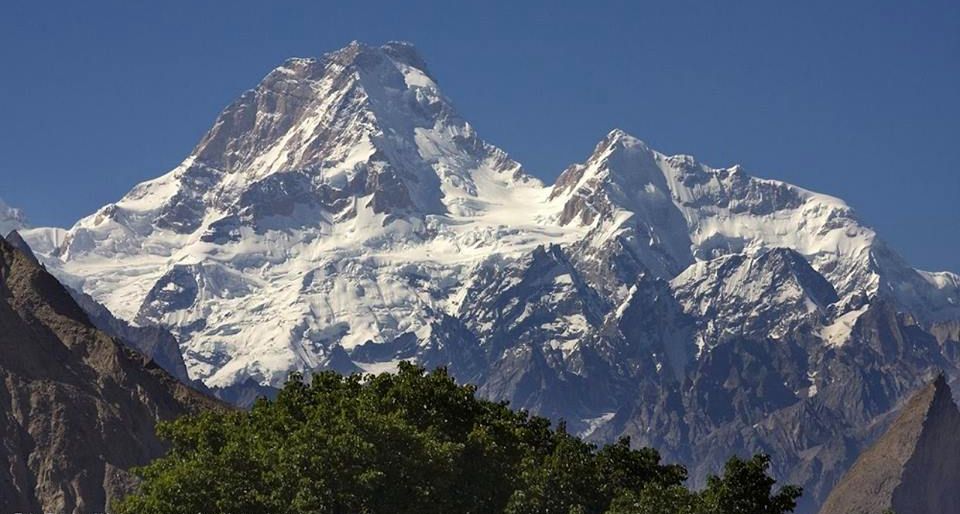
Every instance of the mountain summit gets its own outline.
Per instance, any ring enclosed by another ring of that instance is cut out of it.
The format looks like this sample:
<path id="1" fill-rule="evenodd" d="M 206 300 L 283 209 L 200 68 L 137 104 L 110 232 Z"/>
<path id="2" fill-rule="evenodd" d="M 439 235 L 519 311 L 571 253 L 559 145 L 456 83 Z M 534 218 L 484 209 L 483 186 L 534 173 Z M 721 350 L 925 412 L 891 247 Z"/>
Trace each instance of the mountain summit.
<path id="1" fill-rule="evenodd" d="M 383 223 L 407 216 L 472 213 L 487 207 L 473 200 L 480 196 L 504 196 L 510 187 L 535 182 L 501 151 L 481 141 L 440 92 L 415 49 L 407 43 L 390 43 L 378 48 L 356 43 L 317 59 L 290 59 L 267 75 L 259 84 L 225 109 L 182 166 L 161 178 L 138 186 L 104 215 L 121 224 L 149 213 L 152 227 L 186 235 L 204 227 L 203 239 L 209 243 L 236 239 L 244 227 L 261 232 L 271 227 L 271 218 L 306 216 L 314 225 L 319 217 L 332 223 L 350 220 L 368 210 Z M 83 253 L 83 245 L 70 250 Z"/>
<path id="2" fill-rule="evenodd" d="M 23 231 L 23 237 L 52 273 L 131 323 L 168 329 L 179 339 L 189 376 L 215 387 L 278 386 L 292 370 L 390 371 L 403 359 L 448 367 L 461 380 L 475 382 L 483 395 L 565 420 L 584 435 L 609 439 L 625 434 L 661 449 L 667 458 L 689 463 L 696 479 L 714 470 L 730 450 L 777 452 L 779 478 L 808 486 L 810 502 L 819 502 L 849 463 L 847 458 L 872 436 L 856 428 L 887 414 L 930 368 L 955 372 L 960 338 L 960 276 L 913 270 L 839 199 L 774 180 L 755 178 L 739 165 L 714 169 L 687 155 L 666 156 L 621 130 L 610 131 L 583 162 L 566 168 L 552 187 L 540 183 L 504 152 L 481 139 L 444 96 L 416 50 L 406 42 L 374 46 L 354 43 L 316 59 L 289 59 L 225 109 L 189 156 L 170 173 L 135 186 L 128 194 L 65 230 L 41 228 Z"/>
<path id="3" fill-rule="evenodd" d="M 38 230 L 30 235 L 33 248 L 54 258 L 47 265 L 122 317 L 142 323 L 167 325 L 181 336 L 191 374 L 213 385 L 229 385 L 250 378 L 276 386 L 292 371 L 320 368 L 342 347 L 348 349 L 369 341 L 383 341 L 405 333 L 427 330 L 435 312 L 451 311 L 454 294 L 473 265 L 494 254 L 518 255 L 576 232 L 541 222 L 549 216 L 548 190 L 499 149 L 482 141 L 440 92 L 414 48 L 402 42 L 373 47 L 355 43 L 319 59 L 289 59 L 226 109 L 183 164 L 163 177 L 138 185 L 121 200 L 78 222 L 70 231 Z M 88 265 L 100 267 L 94 278 Z M 267 331 L 259 320 L 270 320 Z"/>

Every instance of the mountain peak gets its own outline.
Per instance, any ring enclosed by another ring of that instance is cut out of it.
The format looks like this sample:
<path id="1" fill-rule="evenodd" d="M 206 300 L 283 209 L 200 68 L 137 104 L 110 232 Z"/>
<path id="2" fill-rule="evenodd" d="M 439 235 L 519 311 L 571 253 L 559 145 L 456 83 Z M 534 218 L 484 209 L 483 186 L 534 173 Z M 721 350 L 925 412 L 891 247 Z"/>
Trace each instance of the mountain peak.
<path id="1" fill-rule="evenodd" d="M 619 128 L 613 128 L 605 135 L 603 139 L 598 143 L 597 148 L 601 148 L 623 139 L 633 137 L 623 130 Z"/>
<path id="2" fill-rule="evenodd" d="M 291 58 L 273 70 L 254 88 L 246 92 L 224 110 L 192 153 L 197 162 L 228 173 L 251 170 L 261 175 L 272 171 L 326 167 L 343 159 L 328 145 L 358 147 L 371 136 L 410 132 L 415 127 L 433 123 L 440 118 L 456 118 L 452 106 L 440 93 L 422 58 L 412 44 L 393 41 L 381 46 L 372 46 L 355 41 L 345 47 L 316 58 Z"/>
<path id="3" fill-rule="evenodd" d="M 327 53 L 320 59 L 305 59 L 310 61 L 319 62 L 324 61 L 335 62 L 344 66 L 370 67 L 377 65 L 379 61 L 385 58 L 393 63 L 415 68 L 431 78 L 425 61 L 413 43 L 402 41 L 391 41 L 379 46 L 371 45 L 355 40 L 344 47 L 335 51 Z"/>
<path id="4" fill-rule="evenodd" d="M 650 156 L 660 155 L 642 140 L 634 136 L 619 128 L 614 128 L 605 135 L 596 145 L 593 152 L 584 163 L 588 165 L 595 162 L 605 162 L 617 155 L 625 153 L 635 153 Z"/>
<path id="5" fill-rule="evenodd" d="M 598 142 L 590 156 L 582 163 L 572 165 L 562 172 L 556 181 L 551 195 L 551 199 L 572 193 L 581 185 L 585 183 L 598 183 L 605 182 L 611 179 L 612 175 L 608 165 L 611 161 L 619 159 L 622 154 L 636 152 L 650 156 L 656 153 L 643 142 L 620 129 L 615 127 Z"/>
<path id="6" fill-rule="evenodd" d="M 390 41 L 379 48 L 395 60 L 416 68 L 422 71 L 432 78 L 427 67 L 426 61 L 423 58 L 414 44 L 406 41 Z"/>
<path id="7" fill-rule="evenodd" d="M 665 196 L 655 201 L 669 200 L 670 188 L 662 163 L 664 156 L 621 129 L 613 129 L 597 144 L 592 154 L 582 163 L 570 166 L 559 176 L 551 193 L 551 199 L 562 197 L 567 200 L 560 221 L 562 225 L 579 218 L 583 224 L 590 225 L 598 218 L 597 214 L 610 216 L 615 209 L 624 208 L 635 211 L 636 203 L 643 191 L 654 195 Z"/>
<path id="8" fill-rule="evenodd" d="M 181 166 L 161 178 L 138 185 L 127 197 L 89 220 L 93 226 L 107 218 L 127 225 L 129 218 L 184 235 L 206 228 L 205 241 L 235 240 L 240 226 L 250 226 L 260 219 L 276 216 L 290 217 L 296 210 L 328 213 L 324 220 L 348 221 L 367 208 L 390 219 L 373 222 L 382 225 L 396 219 L 467 210 L 474 213 L 478 206 L 494 205 L 497 201 L 474 201 L 483 192 L 476 179 L 502 193 L 504 188 L 520 182 L 534 184 L 504 152 L 483 141 L 441 93 L 416 48 L 410 43 L 393 41 L 377 47 L 356 41 L 318 58 L 291 58 L 273 70 L 258 85 L 227 106 Z M 146 225 L 133 231 L 140 234 L 153 229 Z"/>
<path id="9" fill-rule="evenodd" d="M 606 135 L 597 146 L 598 149 L 617 144 L 626 147 L 641 147 L 650 150 L 649 146 L 645 142 L 634 136 L 619 128 L 614 128 L 606 134 Z"/>

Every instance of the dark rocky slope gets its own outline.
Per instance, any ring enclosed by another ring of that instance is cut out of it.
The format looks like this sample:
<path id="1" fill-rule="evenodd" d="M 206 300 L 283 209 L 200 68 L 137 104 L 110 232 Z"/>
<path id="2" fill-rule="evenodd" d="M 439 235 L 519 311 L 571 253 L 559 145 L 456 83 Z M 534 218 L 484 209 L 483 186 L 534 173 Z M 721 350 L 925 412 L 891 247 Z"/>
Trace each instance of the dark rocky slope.
<path id="1" fill-rule="evenodd" d="M 862 454 L 829 496 L 820 514 L 871 514 L 884 512 L 889 509 L 898 514 L 954 514 L 960 506 L 960 414 L 945 379 L 942 375 L 911 398 L 890 427 L 869 449 Z"/>
<path id="2" fill-rule="evenodd" d="M 150 358 L 157 364 L 184 383 L 191 384 L 177 339 L 169 331 L 157 326 L 135 326 L 114 316 L 107 308 L 87 294 L 68 286 L 64 286 L 67 291 L 87 315 L 94 326 Z M 6 236 L 7 242 L 23 253 L 32 261 L 39 264 L 38 260 L 27 243 L 15 229 Z M 203 391 L 204 387 L 199 383 L 193 384 Z"/>
<path id="3" fill-rule="evenodd" d="M 112 336 L 153 360 L 159 366 L 184 383 L 191 383 L 177 339 L 167 330 L 161 327 L 151 325 L 143 326 L 136 326 L 116 317 L 104 306 L 86 294 L 71 288 L 67 288 L 68 292 L 88 316 L 94 326 Z M 195 385 L 203 390 L 203 385 L 199 383 Z"/>
<path id="4" fill-rule="evenodd" d="M 187 387 L 140 354 L 95 328 L 63 286 L 27 255 L 0 238 L 0 432 L 0 512 L 50 512 L 75 513 L 104 512 L 112 499 L 129 490 L 135 481 L 129 470 L 161 454 L 165 448 L 153 432 L 156 421 L 207 408 L 220 408 L 220 404 Z"/>

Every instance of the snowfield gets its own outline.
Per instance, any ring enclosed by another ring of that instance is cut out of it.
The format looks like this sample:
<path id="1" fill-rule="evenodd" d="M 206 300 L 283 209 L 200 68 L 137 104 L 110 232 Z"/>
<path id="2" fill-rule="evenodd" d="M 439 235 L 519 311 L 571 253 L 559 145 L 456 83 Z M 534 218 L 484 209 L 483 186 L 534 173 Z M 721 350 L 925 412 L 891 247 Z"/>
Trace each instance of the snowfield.
<path id="1" fill-rule="evenodd" d="M 278 386 L 290 372 L 328 368 L 379 371 L 392 369 L 398 360 L 389 354 L 374 362 L 346 357 L 366 343 L 388 343 L 410 335 L 424 348 L 447 318 L 460 320 L 482 345 L 501 317 L 479 322 L 471 298 L 502 294 L 526 283 L 515 267 L 536 265 L 535 250 L 557 246 L 570 258 L 555 260 L 559 275 L 541 287 L 543 312 L 531 306 L 513 324 L 534 320 L 547 346 L 572 359 L 582 341 L 625 313 L 641 277 L 665 281 L 687 314 L 700 318 L 698 351 L 672 350 L 673 360 L 693 358 L 735 327 L 719 325 L 712 317 L 725 311 L 741 325 L 755 323 L 774 338 L 803 320 L 815 322 L 825 345 L 843 345 L 868 299 L 883 296 L 928 322 L 960 318 L 957 275 L 914 271 L 886 246 L 841 200 L 777 181 L 751 177 L 739 166 L 715 170 L 688 156 L 664 156 L 619 129 L 608 134 L 584 163 L 570 166 L 551 187 L 530 176 L 503 151 L 483 141 L 457 113 L 413 48 L 403 42 L 373 48 L 357 43 L 317 59 L 290 59 L 226 109 L 190 155 L 173 171 L 134 187 L 127 195 L 64 230 L 38 227 L 22 233 L 47 266 L 64 281 L 87 293 L 129 322 L 166 326 L 179 337 L 190 375 L 216 387 L 252 380 Z M 22 228 L 15 212 L 0 204 L 0 227 Z M 566 308 L 589 289 L 599 299 Z M 533 300 L 517 298 L 494 309 L 508 309 Z M 605 414 L 589 419 L 590 428 L 608 420 Z"/>

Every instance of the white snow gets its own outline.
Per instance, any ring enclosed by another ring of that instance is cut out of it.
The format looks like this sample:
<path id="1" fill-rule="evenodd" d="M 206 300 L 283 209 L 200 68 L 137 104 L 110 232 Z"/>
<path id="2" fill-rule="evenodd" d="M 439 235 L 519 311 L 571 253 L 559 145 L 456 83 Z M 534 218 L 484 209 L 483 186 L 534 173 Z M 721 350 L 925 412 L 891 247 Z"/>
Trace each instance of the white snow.
<path id="1" fill-rule="evenodd" d="M 205 146 L 164 176 L 137 185 L 122 199 L 77 222 L 70 230 L 32 229 L 23 234 L 51 271 L 130 321 L 159 309 L 156 321 L 180 335 L 190 375 L 212 385 L 228 385 L 248 377 L 272 384 L 282 383 L 288 372 L 321 366 L 335 344 L 349 350 L 368 341 L 385 342 L 408 332 L 427 338 L 436 313 L 456 314 L 476 269 L 505 267 L 542 246 L 584 244 L 590 251 L 625 237 L 651 273 L 668 281 L 705 272 L 714 260 L 738 253 L 753 255 L 776 246 L 796 249 L 837 288 L 842 304 L 858 293 L 875 294 L 881 281 L 874 263 L 879 243 L 873 231 L 860 223 L 843 201 L 779 182 L 748 177 L 739 167 L 712 169 L 686 156 L 664 156 L 621 131 L 612 131 L 587 162 L 570 168 L 568 185 L 551 187 L 528 175 L 503 151 L 481 140 L 442 94 L 426 72 L 381 51 L 354 46 L 318 60 L 294 58 L 273 72 L 248 96 L 257 102 L 279 91 L 297 91 L 296 109 L 278 113 L 271 102 L 257 103 L 252 129 L 231 136 L 223 155 L 225 170 L 203 160 Z M 346 191 L 343 206 L 335 209 L 301 203 L 290 206 L 286 189 L 258 189 L 289 172 L 301 173 L 310 186 Z M 408 192 L 410 203 L 394 213 L 375 212 L 371 191 L 351 192 L 358 178 L 394 177 Z M 941 292 L 944 306 L 959 296 L 957 275 L 919 274 L 890 258 L 884 264 Z M 573 352 L 580 337 L 592 329 L 584 316 L 571 314 L 546 327 L 560 335 L 558 350 Z M 830 344 L 843 344 L 855 315 L 848 312 L 820 332 Z M 614 284 L 611 300 L 620 317 L 636 290 L 631 284 Z M 219 221 L 237 219 L 232 241 L 204 242 Z M 176 268 L 196 283 L 196 296 L 162 278 Z M 594 221 L 559 223 L 563 212 L 579 202 Z M 377 57 L 366 67 L 345 65 L 342 59 L 359 49 Z M 668 369 L 682 369 L 688 349 L 668 348 Z M 556 301 L 568 294 L 574 279 L 568 273 L 554 279 Z M 765 292 L 749 282 L 727 297 L 759 299 Z M 176 305 L 145 301 L 154 287 L 178 299 Z M 395 369 L 397 362 L 357 363 L 366 371 Z M 157 221 L 170 218 L 191 228 L 178 231 Z M 258 204 L 244 204 L 245 193 L 264 193 Z M 230 125 L 221 118 L 210 132 L 216 136 Z M 277 207 L 272 215 L 256 217 L 257 208 Z M 785 298 L 801 292 L 786 287 Z M 802 303 L 808 314 L 819 306 Z M 700 353 L 707 343 L 696 339 Z"/>
<path id="2" fill-rule="evenodd" d="M 578 435 L 580 438 L 586 438 L 590 436 L 609 422 L 615 417 L 616 412 L 608 412 L 596 417 L 582 419 L 581 421 L 587 425 Z"/>
<path id="3" fill-rule="evenodd" d="M 852 310 L 837 317 L 832 323 L 821 328 L 820 333 L 821 338 L 828 344 L 832 346 L 840 346 L 847 342 L 858 318 L 868 309 L 864 306 L 859 309 Z"/>
<path id="4" fill-rule="evenodd" d="M 396 373 L 402 360 L 390 360 L 390 361 L 366 363 L 367 362 L 355 362 L 356 365 L 362 369 L 364 373 L 376 375 L 386 373 Z"/>

